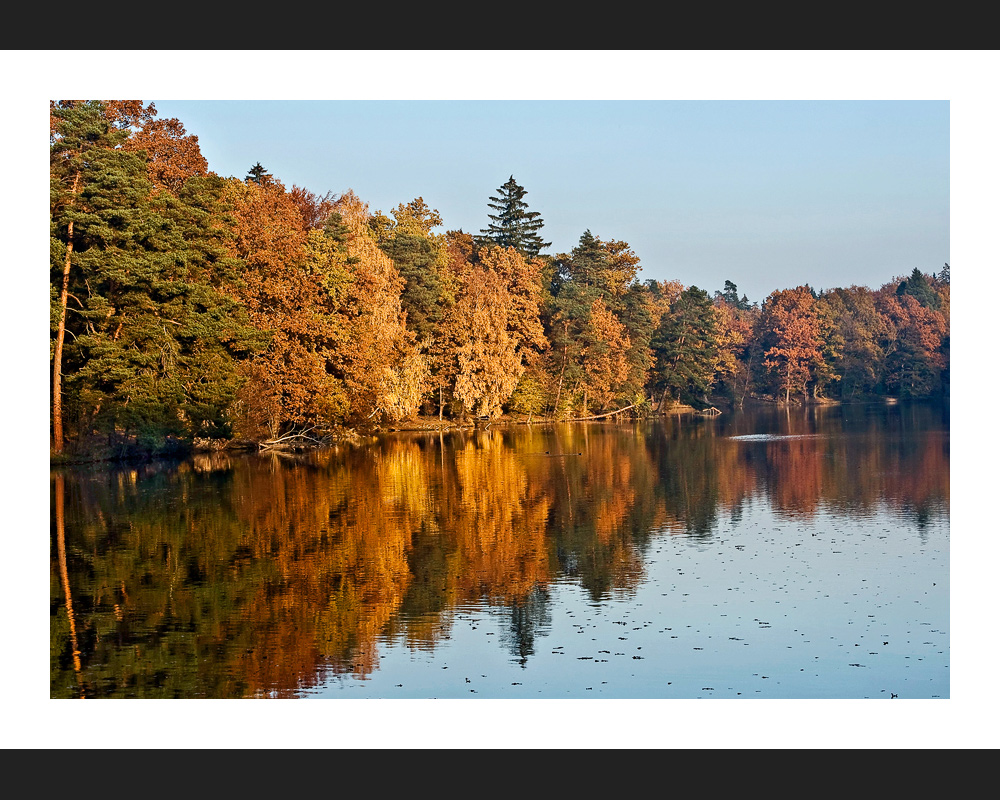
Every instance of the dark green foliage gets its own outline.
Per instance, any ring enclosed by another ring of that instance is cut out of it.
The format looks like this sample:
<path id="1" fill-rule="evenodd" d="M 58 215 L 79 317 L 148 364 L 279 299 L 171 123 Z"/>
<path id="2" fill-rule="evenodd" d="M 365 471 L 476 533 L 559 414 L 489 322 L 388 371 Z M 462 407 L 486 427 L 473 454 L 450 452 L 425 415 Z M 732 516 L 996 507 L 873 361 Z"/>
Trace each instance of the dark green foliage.
<path id="1" fill-rule="evenodd" d="M 924 307 L 936 310 L 940 307 L 940 299 L 928 281 L 925 275 L 918 269 L 914 268 L 909 279 L 901 282 L 897 290 L 897 295 L 911 295 Z"/>
<path id="2" fill-rule="evenodd" d="M 539 232 L 544 225 L 539 212 L 529 211 L 527 203 L 522 200 L 527 191 L 515 181 L 512 175 L 510 179 L 498 189 L 498 195 L 490 197 L 489 207 L 498 213 L 488 215 L 491 221 L 489 227 L 482 230 L 482 243 L 491 242 L 503 247 L 513 247 L 526 258 L 533 258 L 552 243 L 542 241 Z"/>
<path id="3" fill-rule="evenodd" d="M 745 293 L 741 298 L 738 293 L 736 284 L 726 279 L 724 286 L 724 291 L 715 291 L 715 297 L 725 302 L 738 310 L 748 310 L 752 307 Z"/>
<path id="4" fill-rule="evenodd" d="M 418 340 L 432 338 L 441 319 L 443 285 L 437 270 L 439 254 L 434 244 L 425 237 L 409 233 L 397 232 L 394 236 L 381 245 L 381 249 L 391 258 L 405 281 L 405 286 L 401 296 L 402 305 L 407 314 L 407 327 L 416 333 Z"/>
<path id="5" fill-rule="evenodd" d="M 571 254 L 562 254 L 553 260 L 552 293 L 545 316 L 550 343 L 549 370 L 562 385 L 571 387 L 581 380 L 585 369 L 585 351 L 600 350 L 600 344 L 589 340 L 590 320 L 595 301 L 600 300 L 623 328 L 628 341 L 625 353 L 628 376 L 616 390 L 621 403 L 631 403 L 644 393 L 651 361 L 649 345 L 653 327 L 650 288 L 635 279 L 639 261 L 624 242 L 604 242 L 586 229 Z"/>
<path id="6" fill-rule="evenodd" d="M 603 276 L 607 266 L 606 254 L 599 239 L 588 229 L 582 235 L 569 257 L 561 256 L 557 260 L 557 274 L 556 281 L 561 285 L 571 281 L 580 286 L 593 287 L 599 291 L 607 288 Z"/>
<path id="7" fill-rule="evenodd" d="M 248 182 L 251 181 L 261 186 L 271 176 L 258 161 L 248 172 L 244 180 Z"/>
<path id="8" fill-rule="evenodd" d="M 80 437 L 99 429 L 112 439 L 121 434 L 147 452 L 158 449 L 166 437 L 222 436 L 229 433 L 224 414 L 236 390 L 235 360 L 256 346 L 243 310 L 222 293 L 222 287 L 236 282 L 239 266 L 226 256 L 217 207 L 222 181 L 215 176 L 189 178 L 176 196 L 164 191 L 153 193 L 142 156 L 109 146 L 121 137 L 104 121 L 98 103 L 59 111 L 66 133 L 53 148 L 52 265 L 53 285 L 61 284 L 68 221 L 74 222 L 67 337 L 63 367 L 68 405 L 74 410 Z M 81 159 L 62 158 L 66 142 L 82 130 L 99 142 Z M 81 173 L 75 197 L 61 190 L 77 169 Z"/>
<path id="9" fill-rule="evenodd" d="M 703 399 L 712 382 L 717 353 L 716 326 L 712 303 L 706 291 L 693 286 L 684 290 L 663 319 L 652 339 L 651 345 L 654 353 L 653 384 L 657 390 L 683 401 Z"/>
<path id="10" fill-rule="evenodd" d="M 620 320 L 625 326 L 630 342 L 630 346 L 626 356 L 629 364 L 629 378 L 621 393 L 631 399 L 644 393 L 649 371 L 652 365 L 652 361 L 650 348 L 653 331 L 651 304 L 649 293 L 645 285 L 635 282 L 629 288 L 622 298 L 621 308 L 617 313 Z"/>

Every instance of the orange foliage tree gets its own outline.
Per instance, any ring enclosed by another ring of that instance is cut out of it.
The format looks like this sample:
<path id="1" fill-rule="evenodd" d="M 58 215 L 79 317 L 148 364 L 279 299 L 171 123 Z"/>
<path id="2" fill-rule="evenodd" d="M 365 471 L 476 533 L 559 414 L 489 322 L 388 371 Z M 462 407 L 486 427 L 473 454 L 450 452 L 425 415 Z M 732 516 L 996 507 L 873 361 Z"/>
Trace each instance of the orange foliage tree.
<path id="1" fill-rule="evenodd" d="M 582 353 L 584 378 L 582 384 L 584 395 L 582 414 L 587 415 L 590 399 L 597 402 L 599 410 L 604 411 L 616 397 L 629 376 L 629 365 L 627 354 L 631 343 L 625 327 L 605 305 L 603 298 L 599 297 L 591 304 L 590 312 L 583 334 L 584 347 Z"/>
<path id="2" fill-rule="evenodd" d="M 527 260 L 513 248 L 488 247 L 479 254 L 479 263 L 465 275 L 459 299 L 449 319 L 457 356 L 457 367 L 454 392 L 466 409 L 480 416 L 496 417 L 513 393 L 525 371 L 525 362 L 543 349 L 546 343 L 539 317 L 542 263 L 537 259 Z"/>
<path id="3" fill-rule="evenodd" d="M 812 293 L 806 285 L 792 289 L 775 291 L 765 301 L 762 323 L 765 342 L 764 365 L 776 378 L 780 390 L 784 391 L 786 404 L 793 389 L 807 395 L 807 385 L 813 374 L 814 367 L 821 362 L 819 327 Z"/>
<path id="4" fill-rule="evenodd" d="M 227 181 L 227 197 L 231 210 L 232 252 L 247 266 L 235 291 L 237 297 L 248 309 L 253 325 L 270 338 L 266 350 L 242 365 L 246 381 L 235 409 L 238 434 L 246 438 L 277 437 L 295 428 L 332 426 L 345 411 L 346 399 L 340 382 L 326 369 L 331 347 L 345 339 L 336 319 L 332 314 L 338 297 L 330 285 L 331 273 L 343 267 L 329 251 L 323 253 L 318 232 L 309 237 L 297 205 L 280 182 L 272 179 L 258 183 L 233 179 Z"/>
<path id="5" fill-rule="evenodd" d="M 379 247 L 369 227 L 370 214 L 367 205 L 351 191 L 337 199 L 334 209 L 347 228 L 346 249 L 351 276 L 351 287 L 345 299 L 344 312 L 347 318 L 350 333 L 337 362 L 347 384 L 351 400 L 352 416 L 368 419 L 397 421 L 412 415 L 418 408 L 428 382 L 428 361 L 406 324 L 401 298 L 404 283 L 391 260 Z"/>
<path id="6" fill-rule="evenodd" d="M 948 321 L 940 311 L 924 306 L 913 296 L 907 294 L 899 295 L 889 285 L 876 294 L 876 305 L 887 323 L 887 345 L 885 349 L 885 363 L 882 379 L 886 390 L 892 394 L 917 397 L 930 395 L 937 390 L 946 363 L 942 347 L 948 332 Z"/>

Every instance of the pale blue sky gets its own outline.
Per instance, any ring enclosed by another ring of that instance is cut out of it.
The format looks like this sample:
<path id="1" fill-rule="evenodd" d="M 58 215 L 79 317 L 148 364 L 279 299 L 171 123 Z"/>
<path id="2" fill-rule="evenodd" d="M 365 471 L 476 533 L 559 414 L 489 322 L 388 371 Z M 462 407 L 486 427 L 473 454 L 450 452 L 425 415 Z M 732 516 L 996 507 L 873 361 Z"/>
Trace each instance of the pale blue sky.
<path id="1" fill-rule="evenodd" d="M 177 117 L 198 140 L 213 171 L 242 177 L 257 160 L 290 188 L 294 183 L 319 193 L 353 191 L 374 210 L 387 211 L 418 196 L 442 214 L 443 228 L 477 233 L 488 224 L 488 198 L 511 174 L 528 192 L 524 200 L 543 217 L 550 254 L 570 251 L 586 228 L 602 238 L 628 241 L 641 260 L 640 278 L 674 279 L 714 292 L 729 278 L 752 300 L 760 301 L 773 290 L 808 283 L 817 289 L 856 284 L 876 287 L 915 268 L 934 273 L 949 259 L 949 105 L 948 101 L 446 101 L 212 101 L 154 100 L 161 117 Z"/>

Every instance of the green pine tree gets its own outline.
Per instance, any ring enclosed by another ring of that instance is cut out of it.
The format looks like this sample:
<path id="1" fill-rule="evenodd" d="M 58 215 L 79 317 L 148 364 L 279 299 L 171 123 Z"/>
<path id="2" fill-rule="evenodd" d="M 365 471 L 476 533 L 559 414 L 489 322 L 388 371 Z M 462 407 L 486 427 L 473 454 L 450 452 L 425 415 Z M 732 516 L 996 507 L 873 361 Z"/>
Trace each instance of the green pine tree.
<path id="1" fill-rule="evenodd" d="M 664 316 L 651 342 L 655 360 L 653 371 L 653 386 L 663 392 L 660 406 L 669 393 L 679 400 L 704 399 L 713 379 L 717 355 L 716 326 L 712 303 L 706 291 L 692 286 L 683 291 L 678 299 Z"/>
<path id="2" fill-rule="evenodd" d="M 263 185 L 264 182 L 272 176 L 267 172 L 258 161 L 254 166 L 250 168 L 247 175 L 244 180 L 247 181 L 251 181 L 259 185 Z"/>
<path id="3" fill-rule="evenodd" d="M 938 309 L 940 305 L 940 299 L 928 281 L 925 275 L 915 267 L 909 278 L 901 282 L 897 290 L 897 295 L 910 295 L 916 298 L 920 305 L 926 308 Z"/>
<path id="4" fill-rule="evenodd" d="M 552 243 L 543 241 L 539 233 L 544 224 L 539 212 L 528 210 L 528 205 L 523 199 L 527 192 L 511 175 L 510 179 L 499 188 L 497 196 L 490 196 L 488 206 L 497 213 L 488 215 L 491 222 L 488 228 L 481 230 L 480 243 L 491 242 L 505 248 L 513 247 L 526 258 L 533 258 Z"/>

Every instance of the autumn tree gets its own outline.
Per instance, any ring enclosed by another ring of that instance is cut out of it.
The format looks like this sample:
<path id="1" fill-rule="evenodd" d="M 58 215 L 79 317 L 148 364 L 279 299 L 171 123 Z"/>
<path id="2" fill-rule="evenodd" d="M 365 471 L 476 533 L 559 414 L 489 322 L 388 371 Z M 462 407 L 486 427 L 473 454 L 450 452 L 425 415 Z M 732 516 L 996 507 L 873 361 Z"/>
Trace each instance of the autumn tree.
<path id="1" fill-rule="evenodd" d="M 498 275 L 492 271 L 476 268 L 470 274 L 456 309 L 457 314 L 464 322 L 464 334 L 457 349 L 458 369 L 455 385 L 455 394 L 468 410 L 478 416 L 494 417 L 499 415 L 502 404 L 513 392 L 524 369 L 514 338 L 508 328 L 508 323 L 513 311 L 511 299 Z"/>
<path id="2" fill-rule="evenodd" d="M 597 296 L 590 309 L 581 335 L 583 374 L 581 385 L 583 396 L 581 412 L 585 417 L 589 412 L 590 401 L 596 401 L 598 410 L 603 412 L 619 396 L 629 377 L 629 364 L 627 356 L 631 343 L 625 327 L 606 306 L 603 298 Z"/>
<path id="3" fill-rule="evenodd" d="M 179 120 L 172 119 L 149 119 L 126 140 L 125 148 L 133 152 L 144 153 L 150 178 L 155 187 L 177 194 L 189 177 L 208 175 L 208 164 L 200 149 L 197 136 L 189 135 Z"/>
<path id="4" fill-rule="evenodd" d="M 539 233 L 544 224 L 539 211 L 528 211 L 528 205 L 523 199 L 527 192 L 512 176 L 499 188 L 496 196 L 490 196 L 488 206 L 497 213 L 487 214 L 491 221 L 488 227 L 481 231 L 483 242 L 488 241 L 502 248 L 513 247 L 525 258 L 531 258 L 539 255 L 540 251 L 552 244 L 543 241 Z"/>
<path id="5" fill-rule="evenodd" d="M 372 233 L 368 206 L 352 192 L 346 192 L 336 202 L 336 211 L 347 231 L 345 243 L 351 278 L 350 290 L 345 299 L 345 313 L 348 319 L 350 335 L 338 359 L 336 368 L 344 376 L 351 398 L 352 416 L 367 420 L 399 420 L 411 415 L 417 410 L 428 384 L 428 364 L 426 356 L 412 331 L 407 328 L 401 297 L 405 283 L 389 257 L 382 251 Z"/>
<path id="6" fill-rule="evenodd" d="M 815 368 L 821 360 L 819 327 L 812 292 L 807 285 L 792 289 L 775 291 L 767 299 L 762 310 L 761 326 L 764 351 L 764 364 L 770 374 L 774 376 L 779 390 L 784 391 L 786 404 L 793 390 L 807 396 L 807 384 L 813 377 Z"/>
<path id="7" fill-rule="evenodd" d="M 463 282 L 459 299 L 450 318 L 452 338 L 456 345 L 457 365 L 454 392 L 466 409 L 479 416 L 497 416 L 518 385 L 526 366 L 547 345 L 539 318 L 539 306 L 541 291 L 541 262 L 536 259 L 528 261 L 512 247 L 505 248 L 491 247 L 479 253 L 478 264 L 469 271 Z"/>
<path id="8" fill-rule="evenodd" d="M 915 296 L 905 293 L 891 292 L 889 287 L 884 287 L 876 294 L 876 306 L 885 319 L 884 365 L 881 376 L 885 393 L 906 397 L 927 397 L 941 392 L 942 374 L 946 367 L 944 349 L 948 334 L 948 320 L 941 312 L 921 304 Z"/>
<path id="9" fill-rule="evenodd" d="M 717 358 L 715 381 L 721 392 L 741 406 L 750 387 L 755 349 L 754 329 L 757 310 L 751 305 L 741 309 L 742 301 L 738 299 L 735 304 L 716 291 L 716 298 L 713 304 L 715 311 Z"/>
<path id="10" fill-rule="evenodd" d="M 246 380 L 238 408 L 241 436 L 251 439 L 277 437 L 295 426 L 304 427 L 317 415 L 316 402 L 329 390 L 325 378 L 325 360 L 313 344 L 317 326 L 322 319 L 316 312 L 315 286 L 305 271 L 305 249 L 307 234 L 297 207 L 279 181 L 258 182 L 249 178 L 244 181 L 229 179 L 226 198 L 231 210 L 232 253 L 246 265 L 236 296 L 248 308 L 253 325 L 268 338 L 268 347 L 243 367 Z"/>
<path id="11" fill-rule="evenodd" d="M 553 406 L 558 414 L 568 411 L 566 388 L 575 396 L 585 395 L 583 405 L 588 406 L 593 384 L 586 367 L 586 358 L 603 351 L 604 334 L 611 334 L 607 346 L 613 349 L 624 347 L 625 371 L 611 370 L 616 377 L 613 384 L 600 387 L 601 394 L 613 390 L 617 400 L 632 403 L 643 393 L 651 362 L 649 345 L 655 305 L 646 287 L 636 281 L 640 261 L 627 243 L 615 240 L 604 241 L 586 230 L 571 253 L 559 255 L 555 260 L 556 271 L 552 282 L 553 294 L 546 317 L 551 345 L 549 369 L 555 380 L 556 389 Z M 595 309 L 611 314 L 615 323 L 609 327 L 603 317 L 600 323 L 592 324 L 591 317 Z"/>
<path id="12" fill-rule="evenodd" d="M 321 196 L 305 188 L 294 185 L 289 193 L 291 200 L 297 208 L 302 219 L 303 224 L 307 230 L 322 229 L 326 226 L 328 219 L 335 209 L 336 197 L 332 191 Z"/>

